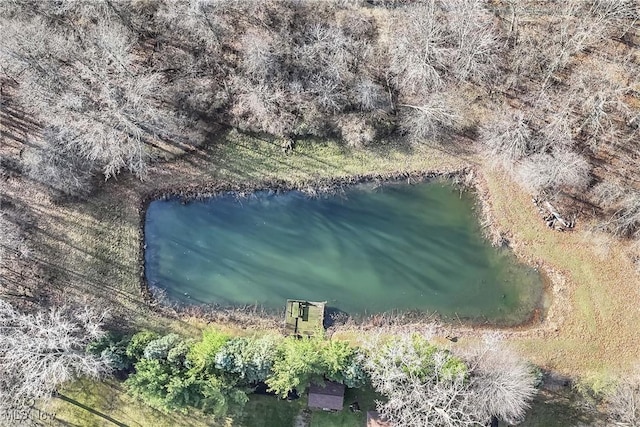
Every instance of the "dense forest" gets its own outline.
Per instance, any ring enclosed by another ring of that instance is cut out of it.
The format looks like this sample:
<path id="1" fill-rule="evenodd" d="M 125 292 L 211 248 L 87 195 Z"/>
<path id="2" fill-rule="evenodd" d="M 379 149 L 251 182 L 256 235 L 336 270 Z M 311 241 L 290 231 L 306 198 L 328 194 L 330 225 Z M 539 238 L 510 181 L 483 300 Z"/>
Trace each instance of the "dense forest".
<path id="1" fill-rule="evenodd" d="M 621 236 L 637 233 L 637 180 L 633 171 L 637 164 L 638 102 L 637 2 L 610 0 L 554 2 L 485 2 L 477 0 L 443 2 L 433 1 L 312 2 L 109 2 L 8 2 L 2 6 L 2 61 L 3 95 L 32 115 L 41 129 L 19 160 L 3 159 L 5 175 L 12 165 L 31 177 L 67 194 L 86 194 L 98 173 L 108 178 L 126 169 L 143 178 L 148 164 L 159 154 L 152 148 L 160 143 L 200 145 L 221 125 L 293 139 L 314 136 L 339 138 L 351 147 L 369 146 L 390 135 L 414 142 L 431 141 L 446 145 L 465 137 L 516 174 L 532 192 L 562 191 L 611 213 L 605 226 Z M 607 165 L 618 168 L 618 178 L 609 173 Z"/>
<path id="2" fill-rule="evenodd" d="M 120 177 L 132 175 L 144 182 L 151 166 L 171 161 L 171 146 L 189 152 L 212 143 L 220 132 L 231 128 L 277 141 L 285 157 L 300 141 L 337 140 L 347 150 L 368 150 L 394 141 L 407 147 L 429 144 L 452 153 L 470 153 L 507 172 L 533 198 L 549 201 L 568 217 L 591 220 L 595 228 L 630 242 L 640 240 L 640 6 L 639 0 L 418 0 L 244 1 L 134 0 L 130 1 L 10 0 L 0 3 L 0 286 L 9 297 L 26 295 L 16 283 L 54 280 L 55 276 L 33 265 L 45 257 L 33 242 L 32 231 L 40 218 L 27 201 L 4 192 L 3 183 L 16 179 L 24 189 L 43 188 L 54 204 L 90 202 L 94 194 Z M 14 370 L 8 350 L 0 350 L 0 384 L 29 396 L 43 397 L 76 374 L 100 377 L 106 367 L 82 351 L 89 341 L 102 335 L 96 332 L 102 316 L 67 306 L 46 316 L 20 313 L 4 302 L 0 306 L 0 330 L 20 331 L 2 337 L 8 348 L 27 345 L 20 337 L 43 337 L 49 328 L 58 331 L 43 341 L 33 341 L 33 354 L 47 354 L 63 342 L 61 365 L 33 382 L 36 391 L 22 387 L 23 378 L 40 370 Z M 613 398 L 616 419 L 626 421 L 629 396 L 640 394 L 637 382 L 628 381 Z M 18 302 L 28 309 L 49 303 L 44 284 Z M 502 418 L 521 417 L 524 410 L 518 404 Z M 411 418 L 405 407 L 389 408 L 389 412 Z M 635 243 L 635 263 L 640 270 L 640 244 Z M 496 415 L 492 408 L 478 416 Z"/>

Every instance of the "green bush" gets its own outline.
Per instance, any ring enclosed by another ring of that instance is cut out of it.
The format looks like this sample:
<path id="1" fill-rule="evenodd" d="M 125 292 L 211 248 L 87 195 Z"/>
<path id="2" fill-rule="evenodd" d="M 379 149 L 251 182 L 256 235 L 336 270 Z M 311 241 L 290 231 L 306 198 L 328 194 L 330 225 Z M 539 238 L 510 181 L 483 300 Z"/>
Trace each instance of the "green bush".
<path id="1" fill-rule="evenodd" d="M 215 372 L 215 357 L 218 352 L 230 338 L 229 336 L 214 329 L 208 329 L 203 332 L 202 339 L 193 345 L 187 355 L 187 362 L 195 372 L 206 372 L 211 373 Z"/>
<path id="2" fill-rule="evenodd" d="M 313 382 L 317 382 L 327 379 L 343 383 L 349 387 L 357 387 L 365 384 L 366 376 L 361 366 L 360 359 L 355 350 L 343 341 L 326 341 L 317 337 L 297 339 L 293 337 L 284 339 L 278 347 L 271 374 L 266 381 L 271 390 L 284 397 L 292 388 L 303 389 Z"/>
<path id="3" fill-rule="evenodd" d="M 247 400 L 246 392 L 237 388 L 235 378 L 222 376 L 214 371 L 213 363 L 216 353 L 229 337 L 214 330 L 207 330 L 200 341 L 194 343 L 184 340 L 178 334 L 170 334 L 162 336 L 145 331 L 134 335 L 127 348 L 130 354 L 139 355 L 138 361 L 135 365 L 135 372 L 124 382 L 131 394 L 142 399 L 148 404 L 164 411 L 176 410 L 185 412 L 191 407 L 216 416 L 223 416 L 233 407 L 242 406 Z"/>
<path id="4" fill-rule="evenodd" d="M 99 355 L 109 360 L 110 365 L 115 371 L 124 372 L 131 370 L 134 361 L 129 358 L 126 351 L 129 341 L 128 337 L 119 335 L 114 333 L 109 333 L 99 339 L 91 342 L 87 345 L 86 351 L 90 354 Z"/>
<path id="5" fill-rule="evenodd" d="M 140 360 L 143 356 L 144 350 L 149 343 L 160 337 L 157 333 L 145 330 L 137 333 L 132 336 L 126 349 L 126 354 L 131 360 L 136 361 Z"/>
<path id="6" fill-rule="evenodd" d="M 277 337 L 270 335 L 266 335 L 261 337 L 238 337 L 230 340 L 217 352 L 215 360 L 216 368 L 226 373 L 237 376 L 239 382 L 246 385 L 258 382 L 265 381 L 271 371 L 277 347 Z"/>
<path id="7" fill-rule="evenodd" d="M 323 374 L 327 379 L 343 383 L 345 379 L 345 370 L 350 363 L 355 351 L 345 341 L 330 341 L 323 345 L 321 354 L 322 360 L 321 359 Z"/>
<path id="8" fill-rule="evenodd" d="M 351 355 L 341 372 L 341 377 L 339 381 L 349 388 L 359 388 L 365 386 L 368 381 L 368 377 L 364 369 L 361 357 L 362 357 L 357 351 Z"/>
<path id="9" fill-rule="evenodd" d="M 149 342 L 143 352 L 143 357 L 147 359 L 167 360 L 170 350 L 179 345 L 183 340 L 178 334 L 169 334 Z"/>
<path id="10" fill-rule="evenodd" d="M 320 337 L 298 339 L 294 337 L 281 338 L 275 335 L 266 335 L 258 337 L 232 337 L 213 329 L 206 329 L 200 340 L 195 342 L 183 339 L 177 334 L 160 335 L 147 331 L 139 332 L 133 336 L 126 346 L 121 344 L 121 354 L 134 362 L 135 373 L 131 374 L 125 383 L 131 393 L 153 406 L 166 411 L 177 410 L 186 411 L 190 406 L 215 415 L 222 415 L 243 405 L 248 399 L 242 387 L 264 381 L 274 392 L 283 397 L 294 388 L 302 390 L 312 382 L 327 379 L 343 383 L 349 387 L 361 387 L 367 380 L 361 362 L 362 356 L 344 341 L 326 341 Z M 104 344 L 96 345 L 96 349 L 103 350 L 108 347 Z"/>
<path id="11" fill-rule="evenodd" d="M 309 385 L 310 382 L 320 380 L 324 374 L 323 365 L 323 357 L 321 349 L 321 340 L 317 338 L 305 338 L 297 339 L 294 337 L 289 337 L 284 339 L 278 347 L 272 369 L 272 373 L 266 381 L 269 389 L 282 397 L 286 397 L 287 393 L 294 388 L 302 389 Z"/>
<path id="12" fill-rule="evenodd" d="M 386 351 L 380 353 L 378 357 L 388 357 L 395 360 L 396 364 L 401 367 L 402 371 L 407 375 L 416 377 L 425 380 L 434 376 L 436 361 L 434 356 L 438 355 L 445 358 L 441 367 L 439 367 L 439 373 L 447 378 L 453 378 L 467 375 L 467 367 L 461 359 L 443 351 L 422 337 L 417 335 L 412 335 L 408 347 L 402 352 L 395 351 L 397 345 L 394 341 L 387 343 Z M 407 354 L 410 354 L 412 358 L 412 363 L 405 363 Z"/>
<path id="13" fill-rule="evenodd" d="M 167 410 L 174 409 L 178 409 L 169 404 L 166 399 L 167 393 L 167 387 L 175 374 L 168 365 L 156 359 L 141 359 L 135 366 L 135 373 L 129 376 L 125 383 L 131 393 L 135 396 L 140 398 L 150 405 L 159 408 Z"/>
<path id="14" fill-rule="evenodd" d="M 187 356 L 193 345 L 191 341 L 180 341 L 173 347 L 169 351 L 167 355 L 167 360 L 169 364 L 176 368 L 187 368 Z"/>

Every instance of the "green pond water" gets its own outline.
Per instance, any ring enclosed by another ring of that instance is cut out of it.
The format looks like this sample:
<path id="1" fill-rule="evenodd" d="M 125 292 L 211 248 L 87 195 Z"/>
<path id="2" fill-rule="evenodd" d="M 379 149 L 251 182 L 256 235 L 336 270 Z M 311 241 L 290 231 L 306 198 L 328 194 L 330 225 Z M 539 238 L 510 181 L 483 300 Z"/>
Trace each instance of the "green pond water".
<path id="1" fill-rule="evenodd" d="M 365 184 L 353 186 L 336 195 L 310 198 L 297 191 L 278 194 L 258 192 L 246 198 L 224 195 L 201 201 L 182 202 L 176 199 L 154 201 L 148 207 L 145 226 L 145 263 L 147 280 L 150 285 L 165 290 L 171 299 L 194 304 L 217 304 L 225 306 L 257 304 L 269 309 L 283 309 L 287 298 L 326 302 L 329 306 L 355 316 L 394 310 L 436 312 L 445 317 L 513 324 L 527 321 L 541 301 L 543 289 L 541 277 L 535 270 L 518 262 L 509 250 L 493 248 L 483 237 L 475 214 L 473 195 L 462 193 L 445 182 L 429 182 L 413 185 L 394 183 L 377 186 Z"/>

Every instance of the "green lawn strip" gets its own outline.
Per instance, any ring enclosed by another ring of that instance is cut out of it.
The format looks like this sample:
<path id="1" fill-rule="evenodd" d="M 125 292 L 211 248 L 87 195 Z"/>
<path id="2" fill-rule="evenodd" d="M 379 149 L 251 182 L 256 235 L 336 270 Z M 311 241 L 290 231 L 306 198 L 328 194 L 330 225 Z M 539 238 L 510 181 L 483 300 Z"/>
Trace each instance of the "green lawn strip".
<path id="1" fill-rule="evenodd" d="M 55 414 L 55 425 L 110 426 L 116 425 L 165 427 L 176 426 L 231 426 L 254 427 L 283 427 L 294 426 L 294 420 L 307 406 L 307 396 L 303 395 L 299 400 L 288 401 L 267 395 L 250 395 L 241 415 L 216 423 L 210 418 L 195 411 L 189 414 L 173 413 L 164 413 L 144 405 L 126 394 L 121 384 L 114 381 L 97 382 L 82 380 L 66 386 L 62 392 L 65 399 L 54 399 L 52 406 L 44 409 L 46 413 Z M 559 427 L 572 426 L 579 422 L 585 425 L 593 425 L 599 415 L 593 411 L 584 411 L 583 401 L 573 390 L 563 390 L 558 392 L 543 392 L 535 398 L 532 408 L 521 426 L 526 427 Z M 347 389 L 345 397 L 345 409 L 340 412 L 311 411 L 309 427 L 356 427 L 365 425 L 367 410 L 375 410 L 375 400 L 380 398 L 369 386 L 359 389 Z M 349 405 L 355 401 L 359 402 L 360 412 L 349 411 Z"/>
<path id="2" fill-rule="evenodd" d="M 233 426 L 252 427 L 286 427 L 293 426 L 295 418 L 306 408 L 307 404 L 306 395 L 297 400 L 289 401 L 280 399 L 274 396 L 253 394 L 249 396 L 249 400 L 245 406 L 242 415 L 233 421 Z"/>
<path id="3" fill-rule="evenodd" d="M 358 389 L 347 389 L 345 394 L 344 403 L 344 410 L 337 412 L 313 411 L 311 419 L 310 427 L 357 427 L 364 426 L 366 422 L 366 412 L 376 410 L 375 400 L 381 400 L 381 396 L 374 391 L 369 385 Z M 358 402 L 361 411 L 350 411 L 349 406 L 354 402 Z"/>
<path id="4" fill-rule="evenodd" d="M 138 426 L 142 427 L 147 426 L 161 427 L 190 426 L 197 427 L 214 425 L 211 419 L 202 414 L 184 414 L 176 412 L 164 413 L 145 404 L 128 395 L 122 384 L 114 380 L 97 381 L 85 380 L 79 380 L 64 387 L 61 391 L 63 398 L 54 398 L 47 412 L 54 413 L 58 425 L 80 425 L 84 427 L 95 426 L 107 426 L 112 427 L 118 423 L 131 427 Z"/>
<path id="5" fill-rule="evenodd" d="M 243 415 L 235 420 L 233 425 L 239 425 L 245 427 L 285 427 L 294 425 L 295 418 L 307 407 L 307 394 L 294 401 L 288 401 L 265 395 L 250 395 L 250 399 L 243 411 Z M 375 400 L 381 397 L 369 386 L 358 389 L 346 389 L 343 411 L 329 412 L 318 410 L 311 410 L 310 427 L 345 427 L 364 426 L 366 419 L 366 411 L 375 409 Z M 362 410 L 353 412 L 349 409 L 349 405 L 357 401 Z"/>
<path id="6" fill-rule="evenodd" d="M 219 178 L 236 180 L 281 179 L 294 182 L 312 179 L 371 173 L 385 173 L 399 171 L 445 169 L 453 169 L 462 166 L 462 160 L 449 155 L 432 146 L 418 144 L 411 146 L 388 142 L 374 149 L 351 149 L 333 140 L 302 140 L 297 142 L 294 150 L 287 154 L 283 154 L 277 141 L 256 138 L 231 130 L 222 139 L 221 144 L 212 145 L 208 150 L 208 157 L 212 160 L 206 165 L 210 174 Z"/>
<path id="7" fill-rule="evenodd" d="M 80 380 L 66 386 L 61 392 L 62 398 L 55 398 L 46 412 L 55 414 L 56 421 L 62 425 L 67 423 L 85 426 L 112 426 L 116 425 L 165 427 L 180 426 L 222 426 L 226 425 L 248 427 L 282 427 L 293 426 L 296 418 L 307 406 L 307 395 L 303 394 L 300 399 L 289 401 L 269 395 L 251 394 L 240 415 L 235 415 L 228 419 L 215 421 L 211 418 L 197 411 L 191 411 L 186 414 L 178 412 L 165 413 L 150 407 L 128 395 L 123 385 L 115 380 L 108 380 L 101 382 L 86 380 Z M 347 389 L 344 401 L 344 410 L 339 412 L 311 411 L 311 427 L 347 427 L 364 425 L 367 410 L 375 410 L 375 400 L 381 398 L 370 386 L 357 389 Z M 349 408 L 350 404 L 357 401 L 361 410 L 352 412 Z"/>
<path id="8" fill-rule="evenodd" d="M 527 414 L 526 419 L 518 426 L 523 427 L 572 427 L 578 425 L 606 425 L 601 413 L 585 408 L 585 399 L 574 390 L 570 389 L 564 389 L 556 392 L 548 391 L 543 391 L 534 399 L 531 410 Z M 499 427 L 507 427 L 507 424 L 500 423 Z"/>

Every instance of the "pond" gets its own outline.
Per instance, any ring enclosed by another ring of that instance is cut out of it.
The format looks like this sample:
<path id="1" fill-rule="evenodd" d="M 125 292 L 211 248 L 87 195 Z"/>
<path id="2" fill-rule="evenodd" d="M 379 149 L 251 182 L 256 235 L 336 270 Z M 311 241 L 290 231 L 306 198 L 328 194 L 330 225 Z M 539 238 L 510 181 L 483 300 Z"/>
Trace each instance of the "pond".
<path id="1" fill-rule="evenodd" d="M 446 182 L 436 181 L 410 185 L 405 183 L 361 184 L 348 187 L 338 194 L 311 198 L 298 191 L 277 193 L 261 191 L 243 199 L 228 193 L 202 201 L 158 200 L 148 206 L 145 225 L 145 270 L 148 284 L 165 290 L 170 299 L 193 304 L 216 304 L 225 306 L 260 305 L 268 309 L 283 309 L 287 298 L 315 301 L 327 301 L 327 305 L 354 316 L 391 311 L 435 312 L 444 317 L 502 324 L 517 324 L 528 320 L 542 300 L 543 281 L 536 270 L 517 261 L 509 250 L 493 248 L 483 236 L 474 208 L 474 196 L 468 192 L 462 193 Z"/>

